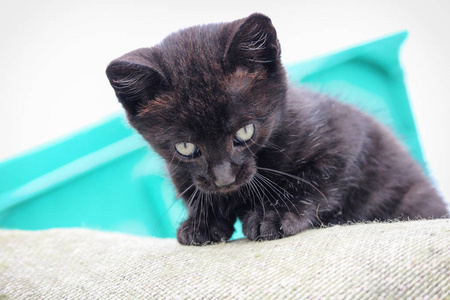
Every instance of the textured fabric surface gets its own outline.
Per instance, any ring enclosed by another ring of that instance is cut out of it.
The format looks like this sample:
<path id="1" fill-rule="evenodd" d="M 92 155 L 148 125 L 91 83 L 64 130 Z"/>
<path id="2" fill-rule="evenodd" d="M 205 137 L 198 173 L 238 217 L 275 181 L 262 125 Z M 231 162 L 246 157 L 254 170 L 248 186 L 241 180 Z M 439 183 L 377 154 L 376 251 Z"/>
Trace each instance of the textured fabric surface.
<path id="1" fill-rule="evenodd" d="M 58 229 L 34 232 L 0 230 L 0 299 L 201 299 L 291 299 L 397 299 L 401 298 L 450 299 L 450 220 L 424 220 L 407 222 L 362 224 L 309 230 L 293 237 L 267 242 L 253 242 L 242 240 L 210 246 L 200 247 L 180 246 L 175 240 L 138 237 L 79 229 Z"/>

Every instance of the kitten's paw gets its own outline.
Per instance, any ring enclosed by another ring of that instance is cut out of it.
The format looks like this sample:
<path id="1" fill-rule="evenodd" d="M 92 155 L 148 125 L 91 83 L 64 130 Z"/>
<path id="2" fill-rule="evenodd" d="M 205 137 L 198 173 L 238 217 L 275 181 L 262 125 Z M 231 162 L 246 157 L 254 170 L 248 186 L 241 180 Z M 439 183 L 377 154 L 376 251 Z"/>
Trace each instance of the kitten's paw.
<path id="1" fill-rule="evenodd" d="M 177 239 L 180 244 L 189 245 L 194 245 L 199 246 L 222 242 L 229 240 L 234 231 L 234 224 L 230 224 L 224 221 L 220 223 L 210 224 L 206 225 L 192 219 L 188 219 L 180 225 L 177 231 Z"/>
<path id="2" fill-rule="evenodd" d="M 294 235 L 308 228 L 307 222 L 296 214 L 289 212 L 283 213 L 281 214 L 275 211 L 258 212 L 254 211 L 250 211 L 242 220 L 243 233 L 248 239 L 257 241 L 278 239 L 284 237 Z"/>

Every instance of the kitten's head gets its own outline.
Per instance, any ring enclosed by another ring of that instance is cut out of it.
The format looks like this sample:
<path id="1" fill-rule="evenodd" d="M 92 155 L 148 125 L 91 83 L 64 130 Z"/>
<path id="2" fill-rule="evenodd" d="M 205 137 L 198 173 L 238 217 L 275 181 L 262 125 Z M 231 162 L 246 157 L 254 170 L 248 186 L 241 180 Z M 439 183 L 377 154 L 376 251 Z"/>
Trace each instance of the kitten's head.
<path id="1" fill-rule="evenodd" d="M 275 30 L 269 18 L 260 14 L 254 14 L 246 18 L 229 23 L 205 25 L 182 30 L 169 36 L 160 44 L 154 47 L 135 50 L 111 62 L 107 69 L 107 75 L 119 100 L 127 112 L 129 121 L 167 162 L 172 176 L 178 185 L 193 183 L 204 192 L 223 193 L 236 190 L 250 181 L 256 172 L 256 153 L 264 146 L 277 126 L 284 107 L 286 88 L 286 76 L 280 61 L 280 49 Z"/>

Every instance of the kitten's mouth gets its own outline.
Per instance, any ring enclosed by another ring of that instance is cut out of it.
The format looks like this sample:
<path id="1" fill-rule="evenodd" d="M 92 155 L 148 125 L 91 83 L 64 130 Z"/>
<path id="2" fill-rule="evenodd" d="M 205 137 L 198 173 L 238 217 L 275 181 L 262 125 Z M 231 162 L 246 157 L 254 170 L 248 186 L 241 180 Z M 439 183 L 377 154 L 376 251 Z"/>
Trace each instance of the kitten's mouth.
<path id="1" fill-rule="evenodd" d="M 231 184 L 224 186 L 219 187 L 214 184 L 206 184 L 202 182 L 200 182 L 196 184 L 198 188 L 199 188 L 204 191 L 210 193 L 219 193 L 224 194 L 234 192 L 238 190 L 244 185 L 245 185 L 245 182 L 235 182 Z"/>
<path id="2" fill-rule="evenodd" d="M 216 190 L 221 193 L 227 193 L 235 191 L 241 187 L 243 185 L 233 183 L 226 186 L 218 187 L 217 186 Z"/>

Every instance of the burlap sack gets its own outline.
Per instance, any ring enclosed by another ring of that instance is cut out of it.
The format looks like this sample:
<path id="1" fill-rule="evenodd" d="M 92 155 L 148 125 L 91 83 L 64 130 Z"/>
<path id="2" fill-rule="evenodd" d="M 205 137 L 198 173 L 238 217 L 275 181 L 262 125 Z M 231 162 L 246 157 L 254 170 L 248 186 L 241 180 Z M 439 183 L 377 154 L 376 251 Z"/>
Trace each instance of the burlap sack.
<path id="1" fill-rule="evenodd" d="M 174 240 L 136 237 L 120 234 L 78 229 L 58 229 L 34 232 L 0 230 L 0 299 L 450 299 L 450 220 L 423 220 L 407 222 L 362 224 L 309 230 L 293 237 L 267 242 L 251 242 L 243 240 L 202 247 L 181 246 Z"/>

